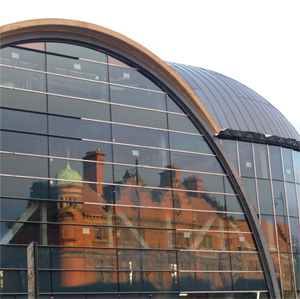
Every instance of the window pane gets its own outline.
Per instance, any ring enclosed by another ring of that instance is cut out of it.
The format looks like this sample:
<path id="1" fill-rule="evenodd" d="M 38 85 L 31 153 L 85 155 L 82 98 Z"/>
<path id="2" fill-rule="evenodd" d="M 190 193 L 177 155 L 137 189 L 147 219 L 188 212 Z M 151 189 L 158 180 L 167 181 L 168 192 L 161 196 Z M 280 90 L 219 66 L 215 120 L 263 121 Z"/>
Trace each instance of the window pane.
<path id="1" fill-rule="evenodd" d="M 289 252 L 290 252 L 290 232 L 288 222 L 288 218 L 286 217 L 281 216 L 276 218 L 276 222 L 278 234 L 278 239 L 279 249 L 280 253 Z"/>
<path id="2" fill-rule="evenodd" d="M 191 120 L 188 116 L 176 115 L 172 114 L 168 114 L 169 128 L 171 130 L 185 132 L 198 134 L 202 134 L 201 133 L 195 126 L 191 121 Z"/>
<path id="3" fill-rule="evenodd" d="M 70 116 L 87 118 L 99 120 L 104 120 L 109 121 L 110 119 L 109 105 L 107 104 L 85 100 L 74 99 L 62 97 L 50 96 L 49 94 L 48 99 L 48 105 L 49 113 L 58 114 L 66 116 Z"/>
<path id="4" fill-rule="evenodd" d="M 235 141 L 230 140 L 222 139 L 222 144 L 225 150 L 229 156 L 234 165 L 237 170 L 239 169 L 238 166 L 237 148 L 236 146 L 237 142 Z"/>
<path id="5" fill-rule="evenodd" d="M 63 117 L 49 116 L 49 133 L 55 135 L 70 137 L 91 139 L 94 140 L 98 140 L 111 141 L 111 135 L 110 124 L 95 121 L 91 121 L 75 118 L 67 118 Z"/>
<path id="6" fill-rule="evenodd" d="M 154 92 L 130 88 L 123 86 L 119 86 L 111 85 L 110 90 L 111 102 L 116 103 L 133 106 L 154 109 L 166 111 L 166 103 L 165 99 L 166 95 L 163 93 Z M 124 68 L 125 72 L 128 70 Z M 156 87 L 153 88 L 156 89 Z"/>
<path id="7" fill-rule="evenodd" d="M 291 217 L 289 218 L 290 220 L 291 235 L 292 245 L 292 249 L 293 253 L 300 253 L 300 236 L 299 223 L 299 219 L 295 217 Z"/>
<path id="8" fill-rule="evenodd" d="M 274 146 L 269 146 L 270 160 L 271 169 L 272 177 L 273 180 L 283 180 L 282 162 L 281 157 L 280 147 Z"/>
<path id="9" fill-rule="evenodd" d="M 207 143 L 204 137 L 201 136 L 184 134 L 180 133 L 170 132 L 170 148 L 173 149 L 185 151 L 204 153 L 212 154 L 212 152 Z"/>
<path id="10" fill-rule="evenodd" d="M 269 166 L 267 150 L 267 146 L 262 144 L 254 144 L 255 159 L 256 167 L 256 175 L 258 178 L 269 179 L 270 175 L 269 174 Z"/>
<path id="11" fill-rule="evenodd" d="M 298 212 L 298 206 L 296 194 L 296 185 L 292 183 L 286 183 L 287 201 L 288 202 L 289 216 L 292 216 L 296 217 L 299 215 Z"/>
<path id="12" fill-rule="evenodd" d="M 113 133 L 113 141 L 119 143 L 123 143 L 148 146 L 163 148 L 168 148 L 168 133 L 164 131 L 150 129 L 135 127 L 119 125 L 114 125 L 113 123 L 112 127 Z"/>
<path id="13" fill-rule="evenodd" d="M 279 182 L 275 181 L 273 182 L 273 186 L 274 202 L 276 215 L 287 215 L 286 206 L 286 200 L 284 186 L 283 182 Z"/>
<path id="14" fill-rule="evenodd" d="M 1 143 L 0 141 L 1 150 L 6 151 L 35 154 L 47 155 L 48 150 L 47 147 L 47 137 L 43 136 L 28 134 L 12 132 L 1 131 L 0 133 Z"/>
<path id="15" fill-rule="evenodd" d="M 286 148 L 282 148 L 282 152 L 284 169 L 285 180 L 288 181 L 294 182 L 294 174 L 292 158 L 292 150 Z"/>
<path id="16" fill-rule="evenodd" d="M 258 213 L 257 195 L 256 192 L 255 180 L 250 178 L 242 178 L 242 181 L 244 185 L 252 203 L 255 209 L 256 213 Z"/>
<path id="17" fill-rule="evenodd" d="M 50 52 L 68 56 L 71 56 L 79 58 L 85 58 L 91 60 L 102 62 L 107 62 L 107 58 L 106 54 L 100 52 L 86 47 L 83 47 L 75 45 L 63 43 L 55 43 L 50 42 L 46 43 L 46 48 L 47 52 Z"/>
<path id="18" fill-rule="evenodd" d="M 271 189 L 271 185 L 269 180 L 265 180 L 259 179 L 257 181 L 258 192 L 260 208 L 260 213 L 263 214 L 268 214 L 272 215 L 274 214 L 273 209 L 273 203 Z"/>
<path id="19" fill-rule="evenodd" d="M 164 113 L 131 108 L 112 105 L 111 107 L 112 113 L 112 121 L 120 123 L 136 125 L 158 128 L 167 129 L 167 121 L 166 114 Z"/>
<path id="20" fill-rule="evenodd" d="M 27 112 L 16 111 L 12 110 L 2 109 L 0 110 L 1 116 L 0 114 L 1 122 L 1 128 L 4 129 L 23 131 L 26 131 L 34 133 L 47 133 L 47 120 L 46 115 Z"/>
<path id="21" fill-rule="evenodd" d="M 240 165 L 241 172 L 241 176 L 248 177 L 254 177 L 253 157 L 252 147 L 252 143 L 244 142 L 238 142 L 239 151 Z"/>
<path id="22" fill-rule="evenodd" d="M 0 103 L 2 107 L 20 109 L 25 110 L 29 110 L 39 112 L 46 112 L 46 95 L 44 94 L 35 93 L 24 91 L 23 91 L 12 89 L 1 88 L 0 91 L 1 102 Z"/>
<path id="23" fill-rule="evenodd" d="M 295 170 L 296 181 L 299 185 L 300 183 L 300 152 L 294 151 L 293 152 L 293 158 Z"/>
<path id="24" fill-rule="evenodd" d="M 269 216 L 261 215 L 261 226 L 262 228 L 267 241 L 270 252 L 277 252 L 276 229 L 275 231 L 275 221 L 273 216 Z"/>

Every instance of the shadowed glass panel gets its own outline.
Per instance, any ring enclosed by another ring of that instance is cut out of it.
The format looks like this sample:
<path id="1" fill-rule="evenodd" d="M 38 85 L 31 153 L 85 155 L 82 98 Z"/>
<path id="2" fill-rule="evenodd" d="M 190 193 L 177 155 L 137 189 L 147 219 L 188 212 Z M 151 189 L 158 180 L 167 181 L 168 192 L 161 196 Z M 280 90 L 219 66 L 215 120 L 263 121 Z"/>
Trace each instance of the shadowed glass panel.
<path id="1" fill-rule="evenodd" d="M 11 89 L 1 88 L 0 91 L 1 102 L 0 103 L 1 107 L 20 109 L 25 110 L 29 110 L 39 112 L 46 112 L 46 95 L 44 94 L 30 92 Z"/>
<path id="2" fill-rule="evenodd" d="M 28 281 L 27 274 L 28 276 L 27 271 L 21 270 L 23 271 L 2 270 L 3 276 L 3 285 L 1 289 L 1 298 L 15 298 L 15 296 L 12 297 L 8 295 L 4 295 L 7 293 L 24 293 L 24 297 L 22 299 L 26 299 L 28 296 L 25 297 L 25 295 L 27 292 Z"/>
<path id="3" fill-rule="evenodd" d="M 46 115 L 27 112 L 18 111 L 5 109 L 0 109 L 1 127 L 3 129 L 22 131 L 26 131 L 34 133 L 47 133 L 47 120 Z"/>
<path id="4" fill-rule="evenodd" d="M 0 144 L 1 150 L 6 151 L 35 154 L 47 155 L 48 150 L 47 147 L 47 136 L 42 136 L 23 133 L 1 131 L 0 134 L 1 141 Z"/>
<path id="5" fill-rule="evenodd" d="M 244 273 L 234 273 L 233 276 L 233 290 L 238 291 L 246 290 L 250 291 L 267 290 L 268 290 L 268 287 L 264 277 L 264 274 L 261 272 L 257 272 L 253 273 L 249 272 L 248 273 L 242 272 Z"/>
<path id="6" fill-rule="evenodd" d="M 27 249 L 26 247 L 8 246 L 0 246 L 0 248 L 1 256 L 6 258 L 1 258 L 0 261 L 0 267 L 3 268 L 27 268 Z"/>
<path id="7" fill-rule="evenodd" d="M 101 103 L 93 101 L 75 99 L 71 98 L 52 96 L 48 95 L 48 105 L 49 113 L 58 114 L 68 116 L 81 117 L 99 120 L 109 121 L 110 119 L 109 107 L 108 104 Z"/>
<path id="8" fill-rule="evenodd" d="M 270 161 L 272 178 L 274 180 L 283 180 L 283 175 L 282 164 L 280 147 L 274 146 L 269 146 Z"/>

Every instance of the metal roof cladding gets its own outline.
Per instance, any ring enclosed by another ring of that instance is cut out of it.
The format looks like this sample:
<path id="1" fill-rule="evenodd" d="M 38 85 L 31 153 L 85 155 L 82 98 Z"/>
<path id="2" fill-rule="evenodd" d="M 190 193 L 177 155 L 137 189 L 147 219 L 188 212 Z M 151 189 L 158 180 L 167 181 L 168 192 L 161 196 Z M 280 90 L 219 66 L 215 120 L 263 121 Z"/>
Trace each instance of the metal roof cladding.
<path id="1" fill-rule="evenodd" d="M 167 62 L 186 82 L 194 91 L 205 106 L 215 121 L 217 125 L 221 128 L 255 132 L 270 135 L 274 135 L 286 138 L 300 140 L 300 135 L 291 124 L 283 115 L 283 114 L 264 98 L 250 88 L 235 80 L 219 73 L 198 67 L 190 66 L 171 62 Z"/>

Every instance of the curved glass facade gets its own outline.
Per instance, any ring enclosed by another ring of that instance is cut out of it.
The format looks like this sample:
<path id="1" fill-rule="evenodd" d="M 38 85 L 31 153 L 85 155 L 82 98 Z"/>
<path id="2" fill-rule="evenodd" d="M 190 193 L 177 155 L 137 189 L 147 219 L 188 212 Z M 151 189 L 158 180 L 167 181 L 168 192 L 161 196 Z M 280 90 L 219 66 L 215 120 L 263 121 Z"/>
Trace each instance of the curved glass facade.
<path id="1" fill-rule="evenodd" d="M 38 242 L 39 298 L 165 298 L 258 298 L 268 298 L 268 288 L 253 235 L 238 197 L 218 158 L 208 144 L 205 137 L 185 112 L 181 110 L 168 94 L 139 71 L 104 53 L 75 45 L 50 42 L 42 42 L 1 48 L 1 258 L 0 285 L 3 298 L 23 298 L 27 293 L 27 278 L 26 247 L 32 241 Z M 278 149 L 269 157 L 277 162 L 266 163 L 264 159 L 272 152 L 262 148 L 257 149 L 261 164 L 248 160 L 251 144 L 239 144 L 239 158 L 242 177 L 264 191 L 265 200 L 258 200 L 256 204 L 269 236 L 269 244 L 279 269 L 287 266 L 296 268 L 296 249 L 297 222 L 293 229 L 294 235 L 289 236 L 287 224 L 298 218 L 295 178 L 299 181 L 299 169 L 294 167 L 293 161 L 299 161 L 299 153 Z M 288 290 L 288 278 L 283 279 L 284 270 L 277 273 L 284 290 Z M 280 166 L 283 160 L 282 173 L 271 168 L 268 164 Z M 293 206 L 286 203 L 286 193 L 293 197 Z M 280 213 L 275 225 L 274 210 Z M 295 240 L 292 246 L 281 240 Z M 278 209 L 273 206 L 274 190 Z M 279 176 L 273 179 L 272 170 Z"/>

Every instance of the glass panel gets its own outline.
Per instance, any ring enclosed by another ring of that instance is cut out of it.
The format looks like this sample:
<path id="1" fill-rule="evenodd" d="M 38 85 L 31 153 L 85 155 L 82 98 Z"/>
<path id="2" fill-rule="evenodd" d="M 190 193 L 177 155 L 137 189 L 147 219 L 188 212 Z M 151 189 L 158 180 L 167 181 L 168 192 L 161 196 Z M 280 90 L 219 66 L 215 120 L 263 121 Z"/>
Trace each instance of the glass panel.
<path id="1" fill-rule="evenodd" d="M 169 160 L 169 155 L 168 151 L 162 150 L 151 149 L 137 146 L 133 147 L 129 146 L 113 145 L 114 161 L 116 163 L 123 163 L 135 165 L 151 166 L 156 167 L 165 167 L 166 165 L 170 165 Z"/>
<path id="2" fill-rule="evenodd" d="M 12 132 L 1 131 L 0 133 L 1 143 L 0 141 L 1 150 L 6 151 L 35 154 L 47 155 L 48 150 L 47 145 L 47 136 L 42 136 Z"/>
<path id="3" fill-rule="evenodd" d="M 248 177 L 254 177 L 253 157 L 252 147 L 252 143 L 244 142 L 238 142 L 239 154 L 240 162 L 241 176 Z"/>
<path id="4" fill-rule="evenodd" d="M 196 231 L 194 232 L 193 233 L 193 243 L 190 243 L 190 247 L 189 249 L 195 250 L 224 251 L 229 251 L 227 239 L 230 238 L 230 235 L 226 233 L 221 233 L 206 231 Z"/>
<path id="5" fill-rule="evenodd" d="M 138 71 L 134 69 L 127 68 L 109 65 L 109 72 L 110 82 L 116 84 L 125 85 L 140 88 L 161 91 L 161 89 L 155 84 L 143 75 Z"/>
<path id="6" fill-rule="evenodd" d="M 4 109 L 0 109 L 1 127 L 3 129 L 15 130 L 36 133 L 47 133 L 47 120 L 46 115 L 27 112 L 16 111 L 12 110 Z"/>
<path id="7" fill-rule="evenodd" d="M 191 135 L 180 133 L 170 132 L 170 148 L 172 149 L 186 151 L 204 153 L 212 154 L 212 152 L 205 140 L 206 139 L 202 136 L 196 135 Z"/>
<path id="8" fill-rule="evenodd" d="M 171 175 L 169 170 L 156 169 L 150 168 L 140 167 L 124 166 L 114 165 L 114 173 L 115 183 L 119 184 L 134 185 L 140 185 L 147 186 L 158 187 L 171 188 Z"/>
<path id="9" fill-rule="evenodd" d="M 165 99 L 166 95 L 163 93 L 154 92 L 129 88 L 123 86 L 119 86 L 111 85 L 110 90 L 111 102 L 116 103 L 133 106 L 139 107 L 146 108 L 161 110 L 166 111 L 166 103 Z M 157 89 L 157 86 L 152 86 L 151 85 L 152 89 Z M 127 72 L 128 69 L 123 68 L 124 72 Z M 128 82 L 122 82 L 125 83 L 130 83 Z"/>
<path id="10" fill-rule="evenodd" d="M 113 133 L 113 141 L 118 143 L 122 143 L 139 145 L 155 147 L 164 148 L 168 148 L 168 133 L 164 131 L 159 131 L 151 129 L 119 125 L 114 125 L 113 123 L 112 127 Z"/>
<path id="11" fill-rule="evenodd" d="M 164 270 L 168 271 L 173 269 L 176 261 L 176 256 L 174 251 L 160 251 L 142 250 L 136 251 L 138 250 L 118 250 L 118 264 L 120 270 L 145 270 L 149 271 L 158 270 Z"/>
<path id="12" fill-rule="evenodd" d="M 293 158 L 295 171 L 296 181 L 299 185 L 300 183 L 300 152 L 294 151 L 293 152 Z"/>
<path id="13" fill-rule="evenodd" d="M 52 271 L 52 284 L 53 292 L 81 292 L 85 293 L 94 292 L 118 292 L 118 286 L 117 273 L 111 271 L 107 272 L 99 271 Z"/>
<path id="14" fill-rule="evenodd" d="M 273 216 L 269 216 L 261 215 L 261 226 L 263 230 L 270 252 L 277 252 L 277 242 L 276 238 L 275 221 Z"/>
<path id="15" fill-rule="evenodd" d="M 288 181 L 294 182 L 294 173 L 292 157 L 292 149 L 282 148 L 282 152 L 284 169 L 285 180 Z"/>
<path id="16" fill-rule="evenodd" d="M 1 268 L 27 268 L 27 254 L 26 247 L 22 247 L 4 246 L 0 246 L 1 257 L 0 262 Z"/>
<path id="17" fill-rule="evenodd" d="M 272 198 L 271 185 L 269 180 L 265 180 L 259 179 L 257 181 L 258 192 L 260 208 L 260 213 L 263 214 L 269 214 L 273 215 L 274 214 L 273 209 L 273 202 Z"/>
<path id="18" fill-rule="evenodd" d="M 1 187 L 0 191 L 2 196 L 22 197 L 25 198 L 49 198 L 48 190 L 49 192 L 48 180 L 41 180 L 26 178 L 1 177 L 0 178 Z M 15 187 L 18 186 L 18 188 Z"/>
<path id="19" fill-rule="evenodd" d="M 80 119 L 60 117 L 53 116 L 49 116 L 49 133 L 51 134 L 69 137 L 92 139 L 93 140 L 100 140 L 111 141 L 111 137 L 110 124 L 100 122 L 92 121 L 88 121 Z"/>
<path id="20" fill-rule="evenodd" d="M 51 55 L 47 54 L 47 71 L 51 73 L 55 73 L 74 77 L 78 77 L 91 80 L 100 81 L 107 81 L 108 77 L 107 69 L 107 65 L 94 63 L 87 61 L 82 60 L 63 57 Z"/>
<path id="21" fill-rule="evenodd" d="M 0 85 L 13 88 L 18 88 L 37 91 L 44 92 L 46 91 L 46 74 L 14 68 L 4 67 L 0 67 L 1 78 Z"/>
<path id="22" fill-rule="evenodd" d="M 71 171 L 75 171 L 81 176 L 81 180 L 85 181 L 103 183 L 103 182 L 108 183 L 113 183 L 112 174 L 112 165 L 101 163 L 104 155 L 99 153 L 94 156 L 96 157 L 87 156 L 85 161 L 71 161 L 59 159 L 50 159 L 50 177 L 53 178 L 57 177 L 58 173 L 64 169 L 66 169 L 66 165 L 69 165 Z"/>
<path id="23" fill-rule="evenodd" d="M 256 247 L 254 242 L 252 234 L 240 234 L 242 233 L 236 234 L 232 233 L 228 235 L 230 236 L 229 237 L 230 251 L 256 251 Z"/>
<path id="24" fill-rule="evenodd" d="M 86 100 L 82 100 L 71 98 L 52 96 L 48 95 L 48 105 L 49 113 L 59 114 L 61 115 L 79 117 L 101 120 L 110 121 L 110 112 L 109 105 L 107 104 L 91 101 Z"/>
<path id="25" fill-rule="evenodd" d="M 49 137 L 49 154 L 52 156 L 67 157 L 67 150 L 71 151 L 70 152 L 70 158 L 85 159 L 86 157 L 90 157 L 89 160 L 97 159 L 95 158 L 99 156 L 95 154 L 101 153 L 104 154 L 105 160 L 107 162 L 112 162 L 111 144 L 90 141 L 59 138 Z"/>
<path id="26" fill-rule="evenodd" d="M 291 233 L 292 249 L 293 253 L 300 253 L 300 230 L 299 219 L 295 217 L 290 217 L 290 223 Z"/>
<path id="27" fill-rule="evenodd" d="M 132 226 L 139 227 L 148 227 L 169 228 L 173 228 L 173 211 L 165 209 L 151 209 L 124 207 L 116 207 L 116 223 L 121 226 L 125 226 L 132 227 Z"/>
<path id="28" fill-rule="evenodd" d="M 139 109 L 112 105 L 111 107 L 112 115 L 112 121 L 121 123 L 144 126 L 150 127 L 157 128 L 167 129 L 167 118 L 165 113 L 160 112 L 143 110 Z"/>
<path id="29" fill-rule="evenodd" d="M 33 51 L 17 48 L 11 47 L 7 47 L 0 50 L 0 63 L 2 64 L 9 65 L 15 67 L 19 67 L 23 68 L 36 70 L 43 71 L 45 70 L 45 55 L 42 53 L 40 53 Z"/>
<path id="30" fill-rule="evenodd" d="M 252 273 L 250 272 L 246 273 L 245 272 L 241 273 L 233 273 L 233 289 L 237 291 L 248 290 L 253 291 L 264 290 L 268 290 L 268 287 L 264 277 L 264 274 L 261 272 L 256 272 Z"/>
<path id="31" fill-rule="evenodd" d="M 242 178 L 243 185 L 244 185 L 252 203 L 254 208 L 257 214 L 258 212 L 257 196 L 256 191 L 255 180 L 250 178 Z"/>
<path id="32" fill-rule="evenodd" d="M 297 290 L 299 291 L 300 289 L 300 254 L 295 254 L 293 255 L 294 259 L 294 264 L 295 274 Z"/>
<path id="33" fill-rule="evenodd" d="M 35 93 L 24 91 L 23 91 L 12 89 L 1 88 L 0 90 L 0 94 L 1 100 L 0 105 L 3 107 L 9 108 L 13 108 L 25 110 L 29 110 L 39 112 L 46 112 L 46 96 L 45 94 Z"/>
<path id="34" fill-rule="evenodd" d="M 216 157 L 212 156 L 209 156 L 198 154 L 183 153 L 177 152 L 171 152 L 171 157 L 172 165 L 180 169 L 194 171 L 198 171 L 210 173 L 223 173 L 223 171 Z"/>
<path id="35" fill-rule="evenodd" d="M 157 291 L 161 290 L 166 291 L 175 291 L 177 288 L 177 282 L 174 278 L 175 273 L 169 272 L 151 272 L 149 271 L 145 272 L 141 272 L 129 271 L 127 272 L 119 272 L 119 278 L 120 292 L 135 292 L 140 291 L 144 292 L 151 291 Z M 139 296 L 136 298 L 144 298 Z"/>
<path id="36" fill-rule="evenodd" d="M 276 221 L 278 236 L 279 249 L 280 253 L 289 252 L 290 250 L 290 233 L 289 229 L 288 218 L 286 217 L 282 217 L 282 216 L 276 218 Z"/>
<path id="37" fill-rule="evenodd" d="M 274 202 L 276 215 L 287 215 L 286 206 L 286 200 L 284 186 L 283 182 L 280 182 L 274 181 L 273 184 Z"/>
<path id="38" fill-rule="evenodd" d="M 269 146 L 270 161 L 272 177 L 273 180 L 283 180 L 282 162 L 281 157 L 280 147 L 274 146 Z"/>
<path id="39" fill-rule="evenodd" d="M 6 293 L 27 293 L 27 288 L 28 282 L 27 275 L 27 271 L 21 270 L 22 271 L 2 270 L 3 277 L 2 280 L 1 293 L 1 298 L 6 297 L 2 296 Z M 9 297 L 12 298 L 16 298 L 14 297 Z"/>
<path id="40" fill-rule="evenodd" d="M 148 249 L 152 248 L 153 249 L 174 249 L 175 247 L 174 242 L 175 238 L 174 232 L 170 230 L 145 229 L 129 228 L 117 228 L 117 243 L 119 248 L 141 248 Z"/>
<path id="41" fill-rule="evenodd" d="M 259 178 L 268 179 L 270 178 L 269 169 L 269 164 L 267 150 L 267 146 L 262 144 L 256 144 L 255 142 L 254 147 L 255 158 L 256 168 L 256 176 Z"/>
<path id="42" fill-rule="evenodd" d="M 283 290 L 294 290 L 294 283 L 292 265 L 292 260 L 290 254 L 280 254 L 281 273 L 281 277 L 282 287 Z"/>
<path id="43" fill-rule="evenodd" d="M 197 134 L 201 134 L 201 133 L 195 126 L 192 122 L 190 118 L 187 116 L 178 115 L 168 114 L 169 128 L 171 130 L 185 132 Z"/>
<path id="44" fill-rule="evenodd" d="M 106 54 L 100 52 L 86 47 L 83 47 L 75 45 L 63 43 L 57 43 L 50 42 L 46 43 L 46 48 L 48 52 L 50 52 L 68 56 L 71 56 L 81 58 L 85 58 L 91 60 L 102 62 L 107 62 L 107 58 Z"/>
<path id="45" fill-rule="evenodd" d="M 0 154 L 0 163 L 1 173 L 8 174 L 23 175 L 27 176 L 44 177 L 48 176 L 48 158 L 43 158 L 28 156 L 17 155 L 5 154 Z"/>
<path id="46" fill-rule="evenodd" d="M 226 152 L 229 156 L 234 165 L 237 170 L 239 169 L 238 166 L 238 162 L 236 141 L 223 139 L 222 138 L 221 142 Z"/>
<path id="47" fill-rule="evenodd" d="M 250 229 L 248 223 L 244 214 L 229 214 L 231 213 L 227 214 L 228 218 L 228 229 L 229 231 L 242 232 L 250 232 Z"/>
<path id="48" fill-rule="evenodd" d="M 150 189 L 129 187 L 122 187 L 117 186 L 115 189 L 115 196 L 116 204 L 131 205 L 152 206 L 173 208 L 172 196 L 171 191 L 167 191 L 154 189 Z"/>
<path id="49" fill-rule="evenodd" d="M 230 253 L 231 261 L 231 266 L 233 271 L 248 271 L 246 272 L 255 271 L 262 271 L 259 255 L 258 253 L 244 253 L 238 252 L 240 253 Z"/>
<path id="50" fill-rule="evenodd" d="M 48 92 L 55 94 L 70 96 L 80 98 L 91 99 L 98 100 L 107 101 L 108 97 L 108 88 L 107 84 L 104 84 L 93 81 L 82 80 L 78 79 L 68 78 L 56 75 L 47 75 L 48 83 Z"/>
<path id="51" fill-rule="evenodd" d="M 184 111 L 175 103 L 176 102 L 167 95 L 167 109 L 168 111 L 178 113 L 182 113 L 183 115 Z"/>
<path id="52" fill-rule="evenodd" d="M 287 198 L 289 212 L 289 216 L 293 216 L 297 217 L 299 215 L 298 212 L 298 206 L 296 194 L 296 185 L 292 183 L 286 183 L 285 186 L 286 186 Z"/>
<path id="53" fill-rule="evenodd" d="M 241 205 L 238 197 L 236 196 L 229 196 L 227 195 L 225 196 L 226 200 L 226 210 L 229 212 L 234 212 L 243 213 L 244 211 Z"/>

